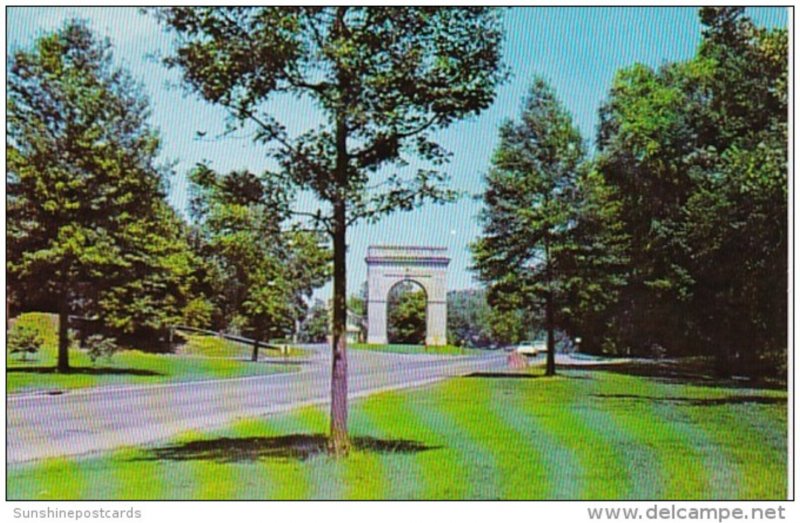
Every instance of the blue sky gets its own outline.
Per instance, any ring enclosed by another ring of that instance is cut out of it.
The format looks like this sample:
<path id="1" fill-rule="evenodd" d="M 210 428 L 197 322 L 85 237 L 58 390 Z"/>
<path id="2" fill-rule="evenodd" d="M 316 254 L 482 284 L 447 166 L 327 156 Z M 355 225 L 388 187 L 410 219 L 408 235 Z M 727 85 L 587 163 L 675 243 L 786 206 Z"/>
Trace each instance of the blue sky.
<path id="1" fill-rule="evenodd" d="M 657 67 L 664 62 L 686 59 L 693 55 L 701 37 L 696 7 L 666 8 L 513 8 L 505 11 L 506 39 L 504 53 L 513 78 L 499 89 L 494 105 L 479 116 L 456 124 L 436 136 L 454 155 L 448 169 L 454 186 L 471 194 L 480 194 L 501 121 L 518 115 L 522 100 L 533 76 L 539 74 L 549 81 L 575 120 L 588 144 L 594 140 L 598 108 L 605 98 L 616 70 L 638 62 Z M 207 160 L 219 171 L 247 168 L 257 173 L 270 165 L 263 148 L 254 146 L 246 134 L 219 139 L 215 138 L 223 129 L 223 113 L 199 100 L 182 94 L 177 73 L 165 69 L 151 56 L 168 53 L 172 39 L 149 17 L 132 8 L 9 8 L 7 12 L 7 40 L 9 48 L 28 47 L 37 36 L 58 27 L 68 17 L 86 18 L 94 30 L 112 40 L 116 61 L 142 80 L 152 103 L 152 124 L 161 131 L 163 142 L 162 158 L 177 161 L 169 196 L 174 207 L 184 209 L 187 201 L 186 171 L 199 161 Z M 368 244 L 406 244 L 447 246 L 452 259 L 448 279 L 451 290 L 478 286 L 469 270 L 470 260 L 468 245 L 481 233 L 477 217 L 481 203 L 467 197 L 454 204 L 424 207 L 408 213 L 394 213 L 375 225 L 359 224 L 348 231 L 348 289 L 354 293 L 366 278 L 365 256 Z M 291 129 L 299 130 L 312 124 L 317 118 L 311 105 L 276 100 L 270 110 Z M 750 16 L 760 25 L 785 27 L 789 17 L 785 8 L 749 9 Z M 330 293 L 330 284 L 316 294 L 325 299 Z M 315 203 L 306 196 L 299 205 L 310 206 Z M 199 141 L 195 132 L 204 131 L 207 137 Z"/>

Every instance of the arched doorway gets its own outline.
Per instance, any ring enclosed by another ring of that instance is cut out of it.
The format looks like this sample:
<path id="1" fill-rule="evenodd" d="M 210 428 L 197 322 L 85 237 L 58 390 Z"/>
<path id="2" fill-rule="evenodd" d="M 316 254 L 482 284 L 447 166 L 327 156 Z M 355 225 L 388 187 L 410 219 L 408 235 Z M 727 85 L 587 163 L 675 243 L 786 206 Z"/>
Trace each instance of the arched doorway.
<path id="1" fill-rule="evenodd" d="M 391 344 L 401 344 L 420 345 L 425 344 L 427 328 L 427 296 L 422 285 L 412 280 L 402 280 L 394 285 L 389 291 L 387 298 L 387 341 Z"/>
<path id="2" fill-rule="evenodd" d="M 368 344 L 388 344 L 387 309 L 389 293 L 399 282 L 412 281 L 422 288 L 427 298 L 425 345 L 441 346 L 446 344 L 447 294 L 446 270 L 450 260 L 446 255 L 446 248 L 438 247 L 396 246 L 369 246 L 366 260 L 368 273 Z"/>

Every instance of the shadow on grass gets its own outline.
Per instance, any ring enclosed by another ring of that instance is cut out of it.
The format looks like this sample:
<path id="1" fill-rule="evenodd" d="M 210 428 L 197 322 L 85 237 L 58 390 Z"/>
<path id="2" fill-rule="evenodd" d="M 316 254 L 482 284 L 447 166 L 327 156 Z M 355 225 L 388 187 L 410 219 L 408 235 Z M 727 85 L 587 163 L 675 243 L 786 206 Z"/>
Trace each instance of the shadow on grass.
<path id="1" fill-rule="evenodd" d="M 507 372 L 474 372 L 463 377 L 468 378 L 489 378 L 494 379 L 498 378 L 507 379 L 527 379 L 550 378 L 556 377 L 561 378 L 572 379 L 589 380 L 593 378 L 586 376 L 556 374 L 556 376 L 547 376 L 543 374 L 533 374 L 525 372 L 519 372 L 509 371 Z"/>
<path id="2" fill-rule="evenodd" d="M 557 365 L 558 370 L 603 371 L 613 373 L 649 378 L 655 381 L 671 384 L 684 384 L 710 387 L 733 388 L 754 388 L 780 390 L 786 390 L 786 384 L 780 381 L 756 381 L 745 379 L 727 379 L 716 377 L 708 365 L 679 361 L 669 361 L 646 360 L 630 362 L 610 364 Z"/>
<path id="3" fill-rule="evenodd" d="M 73 367 L 63 374 L 80 375 L 124 375 L 147 376 L 163 376 L 164 374 L 159 372 L 145 369 L 125 368 L 95 367 Z M 58 373 L 56 366 L 31 366 L 27 367 L 7 367 L 7 373 L 53 374 Z"/>
<path id="4" fill-rule="evenodd" d="M 134 461 L 211 461 L 223 463 L 248 462 L 269 459 L 294 459 L 302 461 L 327 452 L 327 437 L 322 434 L 292 434 L 287 436 L 266 437 L 220 438 L 205 440 L 198 440 L 176 445 L 151 449 L 149 456 L 137 458 Z M 399 439 L 395 440 L 378 439 L 370 437 L 353 437 L 351 441 L 354 449 L 378 453 L 415 453 L 440 448 L 425 445 L 417 441 Z"/>
<path id="5" fill-rule="evenodd" d="M 667 396 L 661 397 L 630 394 L 592 394 L 592 397 L 607 399 L 621 399 L 640 400 L 650 402 L 659 402 L 680 404 L 692 406 L 715 406 L 741 404 L 784 404 L 788 401 L 786 398 L 762 396 L 737 395 L 718 398 L 703 398 L 671 397 Z"/>

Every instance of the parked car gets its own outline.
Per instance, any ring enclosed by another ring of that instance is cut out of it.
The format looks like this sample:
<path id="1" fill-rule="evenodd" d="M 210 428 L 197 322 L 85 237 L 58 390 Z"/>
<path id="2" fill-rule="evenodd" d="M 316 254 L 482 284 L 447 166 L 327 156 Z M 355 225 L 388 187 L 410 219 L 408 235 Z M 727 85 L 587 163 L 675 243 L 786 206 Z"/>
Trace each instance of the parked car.
<path id="1" fill-rule="evenodd" d="M 522 342 L 516 347 L 515 352 L 525 355 L 530 356 L 537 356 L 541 352 L 545 352 L 546 348 L 543 343 L 539 342 L 529 341 Z"/>

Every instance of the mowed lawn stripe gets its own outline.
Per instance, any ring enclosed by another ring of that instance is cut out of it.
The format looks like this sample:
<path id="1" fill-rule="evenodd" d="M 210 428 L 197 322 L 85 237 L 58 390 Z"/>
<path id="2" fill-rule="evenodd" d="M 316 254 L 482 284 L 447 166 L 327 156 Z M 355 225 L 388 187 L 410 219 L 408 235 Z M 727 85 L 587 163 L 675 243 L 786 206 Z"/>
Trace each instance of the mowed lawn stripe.
<path id="1" fill-rule="evenodd" d="M 555 475 L 550 499 L 621 499 L 626 497 L 629 491 L 628 475 L 622 457 L 612 450 L 614 442 L 601 431 L 602 427 L 593 424 L 582 415 L 587 399 L 596 386 L 590 374 L 562 371 L 559 376 L 529 380 L 528 388 L 535 387 L 527 396 L 527 400 L 522 406 L 534 419 L 543 432 L 549 436 L 539 443 L 543 445 L 542 454 L 552 453 L 556 455 L 548 464 L 551 471 Z"/>
<path id="2" fill-rule="evenodd" d="M 393 455 L 388 452 L 375 452 L 368 449 L 360 449 L 356 446 L 353 450 L 350 458 L 346 460 L 345 475 L 346 490 L 345 495 L 346 499 L 361 500 L 373 500 L 386 499 L 389 494 L 389 482 L 398 482 L 399 471 L 391 470 L 393 461 L 389 458 Z M 387 435 L 373 419 L 373 414 L 368 407 L 369 400 L 361 400 L 351 409 L 348 423 L 351 428 L 351 437 L 371 438 L 382 441 L 398 437 L 394 435 Z"/>
<path id="3" fill-rule="evenodd" d="M 489 398 L 484 394 L 474 393 L 474 388 L 468 382 L 469 378 L 455 378 L 447 381 L 437 386 L 438 394 L 431 394 L 427 400 L 420 403 L 430 409 L 426 415 L 426 419 L 435 423 L 439 431 L 447 435 L 447 445 L 455 455 L 456 462 L 462 471 L 453 477 L 463 478 L 469 488 L 467 492 L 468 499 L 501 499 L 503 495 L 502 483 L 498 464 L 497 448 L 493 448 L 494 436 L 493 432 L 497 427 L 492 425 L 492 421 L 496 421 Z M 469 401 L 465 401 L 464 390 L 470 391 Z M 434 416 L 438 417 L 438 421 L 433 420 Z"/>
<path id="4" fill-rule="evenodd" d="M 91 478 L 86 478 L 87 474 L 85 467 L 81 467 L 70 458 L 50 458 L 31 466 L 23 465 L 12 481 L 7 481 L 7 495 L 9 500 L 66 500 L 88 498 L 93 497 L 89 488 L 92 484 Z"/>
<path id="5" fill-rule="evenodd" d="M 560 477 L 565 468 L 556 465 L 575 459 L 570 450 L 564 447 L 539 426 L 534 416 L 527 412 L 523 405 L 526 399 L 517 389 L 520 379 L 497 379 L 487 386 L 497 414 L 502 419 L 505 432 L 507 450 L 510 455 L 502 461 L 508 464 L 502 468 L 512 467 L 510 471 L 504 471 L 505 490 L 507 499 L 553 499 L 560 489 L 556 486 L 568 484 Z"/>
<path id="6" fill-rule="evenodd" d="M 727 473 L 720 473 L 717 481 L 731 484 L 731 490 L 723 498 L 734 499 L 777 499 L 788 496 L 788 474 L 772 474 L 770 470 L 787 470 L 787 441 L 786 422 L 780 427 L 771 426 L 776 419 L 786 419 L 786 399 L 778 399 L 776 403 L 761 404 L 765 397 L 759 397 L 752 401 L 738 395 L 728 399 L 723 398 L 720 403 L 700 406 L 690 405 L 682 409 L 708 436 L 713 442 L 713 451 L 725 457 Z M 730 430 L 731 425 L 737 427 L 735 432 Z"/>
<path id="7" fill-rule="evenodd" d="M 399 407 L 403 413 L 403 432 L 408 431 L 410 439 L 421 441 L 434 448 L 428 451 L 418 453 L 412 456 L 422 472 L 421 491 L 421 499 L 470 499 L 470 483 L 472 479 L 464 470 L 464 465 L 457 451 L 451 447 L 453 424 L 446 425 L 441 412 L 431 401 L 431 396 L 438 393 L 438 385 L 402 394 L 399 398 Z"/>
<path id="8" fill-rule="evenodd" d="M 612 453 L 621 460 L 624 466 L 624 479 L 622 475 L 617 481 L 624 481 L 625 485 L 620 491 L 619 499 L 640 500 L 657 499 L 665 490 L 666 480 L 657 448 L 639 438 L 636 431 L 631 429 L 613 410 L 607 408 L 606 402 L 595 401 L 590 403 L 591 407 L 576 409 L 578 415 L 582 416 L 586 423 L 597 431 L 605 431 L 608 444 L 605 448 L 597 449 L 597 453 Z M 606 473 L 598 469 L 597 476 L 601 476 Z M 596 481 L 603 481 L 602 477 L 595 477 Z"/>
<path id="9" fill-rule="evenodd" d="M 406 452 L 391 452 L 382 454 L 380 458 L 383 468 L 383 479 L 384 499 L 399 500 L 423 499 L 424 474 L 414 454 L 430 452 L 425 442 L 417 439 L 419 435 L 410 430 L 409 413 L 404 409 L 403 398 L 398 392 L 386 392 L 360 401 L 353 413 L 356 421 L 354 425 L 366 435 L 384 440 L 405 440 L 415 444 L 419 444 L 422 448 L 416 451 Z"/>
<path id="10" fill-rule="evenodd" d="M 700 408 L 712 408 L 725 404 L 715 402 L 728 396 L 723 391 L 715 387 L 710 391 L 689 385 L 661 383 L 653 380 L 639 381 L 638 391 L 643 395 L 649 398 L 652 405 L 652 409 L 668 421 L 669 425 L 687 444 L 691 445 L 704 470 L 707 484 L 703 493 L 686 494 L 693 499 L 705 497 L 713 499 L 737 499 L 740 490 L 739 479 L 741 474 L 737 463 L 724 446 L 720 446 L 712 432 L 717 429 L 700 421 L 709 411 L 699 417 L 691 415 L 692 405 L 699 404 L 708 405 Z M 723 411 L 714 413 L 717 417 L 725 411 L 723 406 Z"/>
<path id="11" fill-rule="evenodd" d="M 309 486 L 309 499 L 324 500 L 331 500 L 344 499 L 345 490 L 344 481 L 345 466 L 342 461 L 328 456 L 324 451 L 305 460 L 306 480 Z M 312 435 L 314 434 L 321 435 L 327 434 L 329 430 L 329 419 L 326 411 L 321 407 L 309 406 L 289 416 L 296 421 L 298 429 L 296 433 Z"/>
<path id="12" fill-rule="evenodd" d="M 673 411 L 660 405 L 664 398 L 664 390 L 660 391 L 653 381 L 600 371 L 604 375 L 598 376 L 596 393 L 599 400 L 599 407 L 610 413 L 620 425 L 624 426 L 638 444 L 650 446 L 657 451 L 658 468 L 663 479 L 663 490 L 656 495 L 656 499 L 714 499 L 711 495 L 711 487 L 706 470 L 708 463 L 703 462 L 703 457 L 692 437 L 703 434 L 678 425 L 683 421 Z M 701 438 L 700 444 L 705 444 L 705 438 Z"/>

